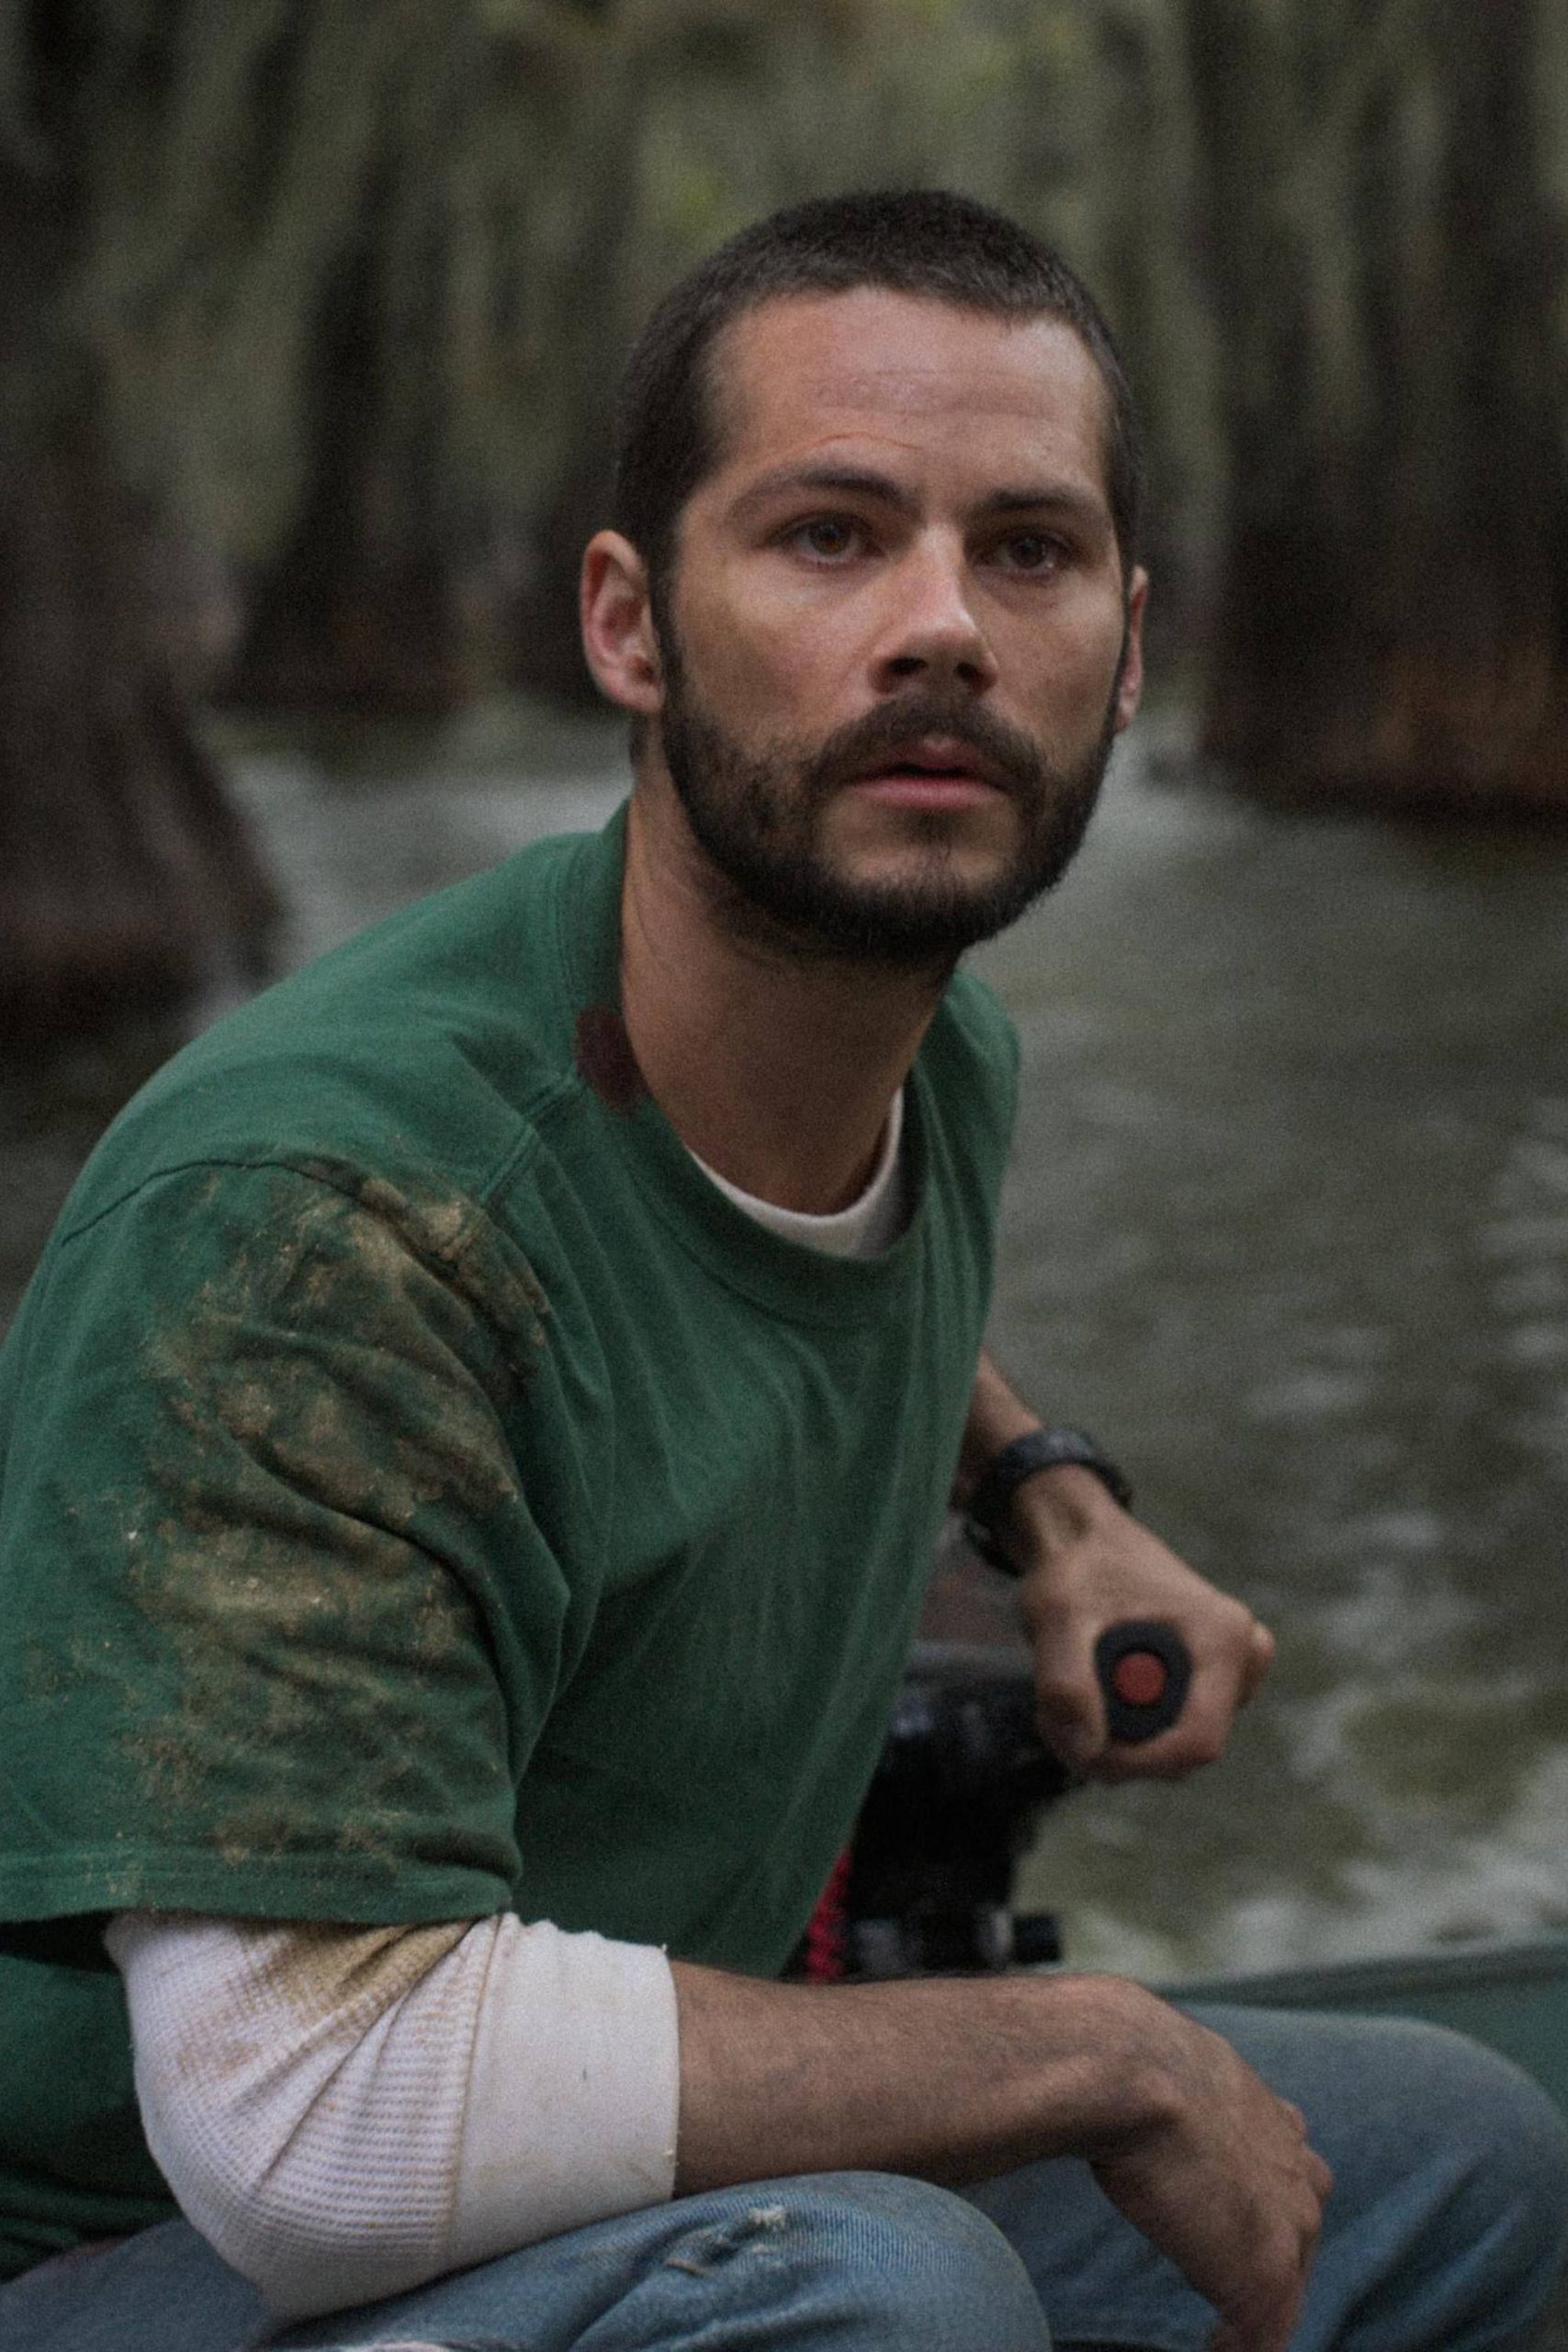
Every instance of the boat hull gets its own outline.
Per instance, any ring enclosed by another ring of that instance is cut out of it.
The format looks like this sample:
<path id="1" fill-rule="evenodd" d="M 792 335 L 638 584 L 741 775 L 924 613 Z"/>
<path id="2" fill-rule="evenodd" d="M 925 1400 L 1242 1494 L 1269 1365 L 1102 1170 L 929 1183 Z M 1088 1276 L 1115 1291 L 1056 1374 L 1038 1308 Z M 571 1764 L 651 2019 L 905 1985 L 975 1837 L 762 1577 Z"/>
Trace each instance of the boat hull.
<path id="1" fill-rule="evenodd" d="M 1323 1964 L 1266 1973 L 1224 1975 L 1163 1984 L 1155 1989 L 1180 2004 L 1223 2003 L 1410 2017 L 1454 2029 L 1496 2050 L 1529 2073 L 1568 2115 L 1568 1935 L 1481 1942 L 1421 1953 Z"/>

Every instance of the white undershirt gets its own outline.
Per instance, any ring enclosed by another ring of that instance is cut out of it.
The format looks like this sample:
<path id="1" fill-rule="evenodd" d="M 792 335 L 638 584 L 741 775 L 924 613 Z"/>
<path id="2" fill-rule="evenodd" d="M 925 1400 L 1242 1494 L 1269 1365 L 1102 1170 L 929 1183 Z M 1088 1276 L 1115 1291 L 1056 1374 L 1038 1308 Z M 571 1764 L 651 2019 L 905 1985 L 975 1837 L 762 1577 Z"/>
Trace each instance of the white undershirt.
<path id="1" fill-rule="evenodd" d="M 906 1186 L 901 1153 L 905 1098 L 900 1091 L 891 1106 L 876 1166 L 863 1192 L 845 1209 L 822 1216 L 795 1211 L 743 1191 L 693 1154 L 698 1166 L 725 1195 L 759 1223 L 783 1238 L 831 1255 L 847 1258 L 877 1255 L 896 1239 L 907 1222 Z"/>
<path id="2" fill-rule="evenodd" d="M 663 1951 L 503 1916 L 433 1927 L 377 1928 L 140 1913 L 115 1917 L 105 1940 L 126 1982 L 140 2106 L 150 2147 L 186 2215 L 283 2318 L 297 2319 L 385 2297 L 557 2233 L 665 2199 L 673 2192 L 680 2052 L 672 1975 Z M 855 1204 L 820 1217 L 758 1200 L 697 1163 L 736 1204 L 783 1238 L 840 1256 L 871 1256 L 890 1245 L 907 1222 L 902 1094 L 895 1099 L 875 1173 Z"/>

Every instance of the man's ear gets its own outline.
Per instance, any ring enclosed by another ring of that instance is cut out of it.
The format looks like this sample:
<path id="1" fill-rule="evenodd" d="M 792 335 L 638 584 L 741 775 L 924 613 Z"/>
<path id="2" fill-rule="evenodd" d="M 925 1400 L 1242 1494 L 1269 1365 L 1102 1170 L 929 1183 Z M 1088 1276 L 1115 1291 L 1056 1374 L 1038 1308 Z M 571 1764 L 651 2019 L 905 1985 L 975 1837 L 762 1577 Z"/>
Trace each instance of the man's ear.
<path id="1" fill-rule="evenodd" d="M 644 560 L 631 542 L 615 531 L 603 530 L 592 539 L 584 552 L 580 587 L 580 618 L 585 658 L 597 684 L 609 699 L 643 717 L 656 716 L 662 703 L 662 678 Z"/>
<path id="2" fill-rule="evenodd" d="M 1144 678 L 1142 629 L 1149 586 L 1147 571 L 1137 566 L 1132 575 L 1127 602 L 1125 649 L 1114 710 L 1114 729 L 1118 732 L 1124 729 L 1134 716 L 1140 705 Z"/>

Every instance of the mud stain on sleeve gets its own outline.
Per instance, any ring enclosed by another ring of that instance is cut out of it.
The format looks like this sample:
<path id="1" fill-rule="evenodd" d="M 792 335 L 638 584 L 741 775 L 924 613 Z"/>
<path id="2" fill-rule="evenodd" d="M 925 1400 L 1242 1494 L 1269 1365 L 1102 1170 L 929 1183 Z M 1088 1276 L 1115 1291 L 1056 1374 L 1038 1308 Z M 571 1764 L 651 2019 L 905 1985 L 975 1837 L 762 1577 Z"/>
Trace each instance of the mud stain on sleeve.
<path id="1" fill-rule="evenodd" d="M 169 1704 L 133 1707 L 126 1745 L 149 1797 L 175 1835 L 184 1823 L 236 1869 L 255 1856 L 368 1857 L 392 1869 L 399 1856 L 474 1847 L 448 1826 L 467 1806 L 493 1823 L 492 1866 L 504 1867 L 513 1801 L 506 1768 L 506 1723 L 484 1611 L 486 1545 L 525 1510 L 502 1409 L 537 1360 L 546 1301 L 520 1252 L 477 1234 L 469 1204 L 412 1200 L 376 1179 L 344 1190 L 279 1178 L 266 1216 L 144 1346 L 140 1375 L 159 1398 L 143 1497 L 158 1498 L 132 1550 L 128 1587 L 149 1626 Z"/>
<path id="2" fill-rule="evenodd" d="M 333 1923 L 292 1922 L 271 1940 L 255 1980 L 258 1993 L 287 2012 L 297 2030 L 306 2034 L 328 2019 L 357 2038 L 425 1977 L 468 1934 L 474 1922 L 467 1919 L 423 1927 L 394 1926 L 367 1930 L 345 1928 Z"/>
<path id="3" fill-rule="evenodd" d="M 527 1379 L 545 1343 L 543 1326 L 549 1311 L 545 1293 L 525 1254 L 493 1226 L 476 1202 L 451 1195 L 423 1195 L 333 1160 L 310 1161 L 301 1171 L 307 1180 L 330 1188 L 362 1210 L 366 1222 L 361 1246 L 369 1251 L 376 1235 L 389 1251 L 417 1262 L 445 1281 L 493 1331 L 515 1374 Z M 390 1268 L 390 1258 L 381 1257 L 382 1267 Z"/>
<path id="4" fill-rule="evenodd" d="M 243 2094 L 248 2079 L 274 2077 L 291 2053 L 323 2048 L 347 2053 L 464 1940 L 474 1923 L 466 1919 L 426 1927 L 392 1926 L 367 1930 L 312 1921 L 283 1921 L 241 1928 L 243 1945 L 225 1951 L 222 1981 L 224 1998 L 178 2046 L 174 2071 L 185 2096 L 218 2100 Z"/>

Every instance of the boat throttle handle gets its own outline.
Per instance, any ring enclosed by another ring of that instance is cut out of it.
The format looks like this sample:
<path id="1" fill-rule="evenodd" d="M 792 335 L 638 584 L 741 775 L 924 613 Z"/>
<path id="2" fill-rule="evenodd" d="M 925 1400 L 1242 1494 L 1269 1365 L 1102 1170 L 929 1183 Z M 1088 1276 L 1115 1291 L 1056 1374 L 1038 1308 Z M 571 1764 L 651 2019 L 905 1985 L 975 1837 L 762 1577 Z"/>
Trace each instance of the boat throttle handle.
<path id="1" fill-rule="evenodd" d="M 1176 1627 L 1158 1620 L 1122 1620 L 1105 1629 L 1095 1645 L 1095 1662 L 1111 1737 L 1125 1743 L 1145 1742 L 1168 1728 L 1179 1716 L 1190 1681 L 1192 1659 Z"/>

